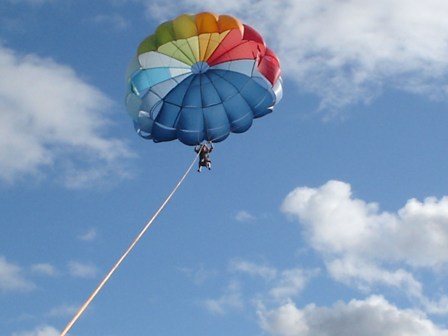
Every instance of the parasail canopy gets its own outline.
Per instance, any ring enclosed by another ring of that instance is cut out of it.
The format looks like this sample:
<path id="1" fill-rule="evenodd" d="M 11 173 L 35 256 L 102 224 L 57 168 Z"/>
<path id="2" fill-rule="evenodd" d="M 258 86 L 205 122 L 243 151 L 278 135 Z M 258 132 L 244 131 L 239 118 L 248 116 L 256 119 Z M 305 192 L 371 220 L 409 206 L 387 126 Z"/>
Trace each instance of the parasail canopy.
<path id="1" fill-rule="evenodd" d="M 178 140 L 187 145 L 195 145 L 205 141 L 219 142 L 227 138 L 230 133 L 243 133 L 251 127 L 254 119 L 261 117 L 271 112 L 282 96 L 282 84 L 279 60 L 273 51 L 267 47 L 261 35 L 252 28 L 231 16 L 204 12 L 194 15 L 185 14 L 159 25 L 153 34 L 144 39 L 138 47 L 137 54 L 130 63 L 126 77 L 127 83 L 126 106 L 138 134 L 155 142 Z"/>

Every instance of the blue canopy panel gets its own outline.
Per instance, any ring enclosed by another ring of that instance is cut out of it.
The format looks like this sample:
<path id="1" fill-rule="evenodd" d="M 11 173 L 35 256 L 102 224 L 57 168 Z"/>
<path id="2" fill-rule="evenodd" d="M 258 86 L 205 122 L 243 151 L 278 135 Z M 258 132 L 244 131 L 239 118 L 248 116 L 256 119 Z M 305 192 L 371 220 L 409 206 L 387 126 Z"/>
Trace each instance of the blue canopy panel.
<path id="1" fill-rule="evenodd" d="M 219 70 L 209 71 L 223 80 L 234 86 L 239 93 L 250 107 L 253 113 L 254 118 L 259 118 L 271 112 L 276 100 L 275 95 L 268 81 L 259 77 L 248 77 L 238 72 Z"/>
<path id="2" fill-rule="evenodd" d="M 241 133 L 247 131 L 251 126 L 254 119 L 265 115 L 271 112 L 276 100 L 276 96 L 269 82 L 254 72 L 253 64 L 248 63 L 243 66 L 236 62 L 220 67 L 211 67 L 204 72 L 181 74 L 174 78 L 162 68 L 145 69 L 137 73 L 131 81 L 137 92 L 147 91 L 142 97 L 137 118 L 133 117 L 138 133 L 145 138 L 152 139 L 156 142 L 169 141 L 177 139 L 188 145 L 195 145 L 207 140 L 218 142 L 224 140 L 231 133 Z M 135 107 L 139 100 L 134 99 L 128 99 L 132 116 L 136 115 Z"/>
<path id="3" fill-rule="evenodd" d="M 266 101 L 261 101 L 257 104 L 253 105 L 254 118 L 259 118 L 271 112 L 275 103 L 280 100 L 278 96 L 282 93 L 277 93 L 270 83 L 257 69 L 256 60 L 249 60 L 243 59 L 241 60 L 235 60 L 217 64 L 211 68 L 215 70 L 222 70 L 226 73 L 232 74 L 236 72 L 245 75 L 249 77 L 268 92 L 264 92 Z M 262 95 L 259 91 L 252 93 L 253 97 L 262 97 Z M 267 109 L 263 109 L 261 106 L 267 107 L 265 104 L 271 104 Z M 253 87 L 248 86 L 245 90 L 251 90 Z M 254 103 L 253 98 L 251 103 Z M 271 99 L 273 104 L 267 102 L 271 102 Z"/>

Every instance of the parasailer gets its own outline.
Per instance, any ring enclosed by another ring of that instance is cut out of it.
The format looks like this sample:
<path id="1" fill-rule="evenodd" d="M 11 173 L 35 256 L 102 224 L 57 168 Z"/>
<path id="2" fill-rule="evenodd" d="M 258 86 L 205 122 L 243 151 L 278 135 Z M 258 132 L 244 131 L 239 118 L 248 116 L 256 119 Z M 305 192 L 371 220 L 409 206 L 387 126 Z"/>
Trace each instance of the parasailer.
<path id="1" fill-rule="evenodd" d="M 210 153 L 213 151 L 214 147 L 213 148 L 213 144 L 210 140 L 210 142 L 208 142 L 208 145 L 205 143 L 201 145 L 197 145 L 195 148 L 195 152 L 199 154 L 198 170 L 196 171 L 201 172 L 202 167 L 205 167 L 209 169 L 207 170 L 211 170 L 211 164 Z"/>

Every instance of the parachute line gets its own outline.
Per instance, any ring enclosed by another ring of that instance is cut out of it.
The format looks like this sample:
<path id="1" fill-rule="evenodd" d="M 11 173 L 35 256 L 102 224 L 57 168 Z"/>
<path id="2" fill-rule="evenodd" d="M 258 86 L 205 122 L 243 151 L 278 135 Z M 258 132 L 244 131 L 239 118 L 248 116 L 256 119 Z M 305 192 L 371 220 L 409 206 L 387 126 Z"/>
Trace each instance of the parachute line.
<path id="1" fill-rule="evenodd" d="M 176 185 L 158 209 L 129 246 L 123 254 L 92 293 L 67 325 L 63 331 L 61 332 L 60 336 L 65 336 L 79 318 L 84 312 L 99 292 L 104 286 L 116 270 L 132 250 L 158 216 L 163 209 L 171 199 L 183 182 L 191 170 L 202 150 L 202 147 L 184 174 L 180 179 Z"/>

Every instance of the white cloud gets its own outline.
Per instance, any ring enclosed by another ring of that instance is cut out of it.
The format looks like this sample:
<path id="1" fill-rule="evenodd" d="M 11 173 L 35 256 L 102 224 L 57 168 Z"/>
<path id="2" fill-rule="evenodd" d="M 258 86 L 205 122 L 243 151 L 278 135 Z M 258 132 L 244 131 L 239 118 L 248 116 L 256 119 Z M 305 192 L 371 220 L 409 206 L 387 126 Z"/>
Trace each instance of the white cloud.
<path id="1" fill-rule="evenodd" d="M 218 272 L 214 270 L 205 269 L 203 265 L 201 265 L 195 268 L 183 267 L 179 268 L 179 271 L 186 275 L 188 278 L 192 280 L 195 285 L 201 285 L 205 283 L 207 281 L 211 279 L 216 277 L 218 274 Z"/>
<path id="2" fill-rule="evenodd" d="M 95 240 L 96 236 L 97 236 L 97 232 L 95 228 L 90 228 L 84 233 L 78 236 L 78 240 L 79 239 L 83 241 L 90 242 L 94 240 Z"/>
<path id="3" fill-rule="evenodd" d="M 210 312 L 219 315 L 223 315 L 236 310 L 240 310 L 244 307 L 244 303 L 242 297 L 241 288 L 237 282 L 231 282 L 224 292 L 219 298 L 215 299 L 207 299 L 203 301 L 204 307 Z"/>
<path id="4" fill-rule="evenodd" d="M 30 331 L 25 331 L 13 333 L 12 336 L 59 336 L 60 332 L 52 326 L 44 325 L 45 326 L 40 326 Z"/>
<path id="5" fill-rule="evenodd" d="M 280 274 L 278 282 L 275 287 L 270 290 L 269 292 L 272 297 L 278 300 L 285 300 L 293 297 L 297 295 L 302 292 L 308 282 L 309 279 L 313 276 L 315 272 L 305 271 L 302 269 L 296 268 L 298 269 L 291 269 L 285 270 Z"/>
<path id="6" fill-rule="evenodd" d="M 290 302 L 276 309 L 267 311 L 263 306 L 258 311 L 261 326 L 268 334 L 278 336 L 329 336 L 352 335 L 375 336 L 379 335 L 386 336 L 397 336 L 401 335 L 412 336 L 448 336 L 448 330 L 438 327 L 423 314 L 413 310 L 402 310 L 391 304 L 382 297 L 378 296 L 372 296 L 364 300 L 353 300 L 347 303 L 341 301 L 330 308 L 309 305 L 302 309 L 297 308 L 294 303 Z"/>
<path id="7" fill-rule="evenodd" d="M 34 289 L 35 285 L 30 281 L 24 277 L 22 268 L 14 264 L 8 262 L 4 256 L 0 256 L 0 291 L 8 292 L 11 291 L 26 291 Z"/>
<path id="8" fill-rule="evenodd" d="M 262 329 L 271 335 L 282 336 L 297 336 L 295 335 L 307 336 L 309 331 L 304 313 L 297 308 L 291 301 L 274 310 L 270 311 L 266 311 L 264 307 L 259 307 L 258 313 Z"/>
<path id="9" fill-rule="evenodd" d="M 120 30 L 124 30 L 128 28 L 129 26 L 129 22 L 122 16 L 117 14 L 111 15 L 107 15 L 101 14 L 99 15 L 98 15 L 93 18 L 93 22 L 96 23 L 100 25 L 104 25 L 112 27 L 112 29 L 120 31 Z"/>
<path id="10" fill-rule="evenodd" d="M 240 222 L 250 222 L 255 220 L 256 218 L 256 217 L 247 211 L 243 210 L 241 210 L 236 214 L 235 219 Z"/>
<path id="11" fill-rule="evenodd" d="M 53 276 L 57 275 L 57 271 L 54 266 L 48 263 L 38 263 L 40 264 L 36 264 L 31 267 L 32 272 L 38 274 L 49 276 Z"/>
<path id="12" fill-rule="evenodd" d="M 301 187 L 294 190 L 285 199 L 282 206 L 284 212 L 296 218 L 304 228 L 311 246 L 323 256 L 329 272 L 335 279 L 349 284 L 353 283 L 362 288 L 367 289 L 376 284 L 399 287 L 418 300 L 430 311 L 434 305 L 440 308 L 439 304 L 430 302 L 424 297 L 422 285 L 406 267 L 411 269 L 422 268 L 427 270 L 448 265 L 448 197 L 437 199 L 430 197 L 421 202 L 414 199 L 407 202 L 405 206 L 395 213 L 381 211 L 378 205 L 354 198 L 349 184 L 338 181 L 330 181 L 318 188 Z M 443 310 L 448 313 L 448 307 Z"/>
<path id="13" fill-rule="evenodd" d="M 231 261 L 229 267 L 232 272 L 240 272 L 248 274 L 252 276 L 258 276 L 266 280 L 274 280 L 277 276 L 277 270 L 274 268 L 269 266 L 261 265 L 255 263 L 240 259 L 236 260 L 236 259 Z"/>
<path id="14" fill-rule="evenodd" d="M 98 270 L 94 265 L 90 264 L 83 263 L 76 261 L 70 261 L 68 265 L 69 270 L 70 274 L 74 277 L 81 278 L 94 278 L 98 274 Z"/>
<path id="15" fill-rule="evenodd" d="M 0 46 L 0 182 L 12 183 L 26 176 L 44 176 L 52 172 L 69 187 L 76 188 L 88 185 L 92 181 L 112 175 L 126 176 L 119 162 L 131 155 L 123 141 L 117 139 L 103 137 L 104 130 L 111 125 L 107 112 L 113 103 L 101 92 L 81 79 L 70 67 L 58 64 L 51 60 L 32 55 L 21 56 L 12 50 Z"/>
<path id="16" fill-rule="evenodd" d="M 408 201 L 405 206 L 394 213 L 381 211 L 377 203 L 369 203 L 353 197 L 350 184 L 338 181 L 330 181 L 318 188 L 297 188 L 287 196 L 282 206 L 282 210 L 286 213 L 295 216 L 306 229 L 313 247 L 319 251 L 326 254 L 355 255 L 365 259 L 395 261 L 401 261 L 415 267 L 433 267 L 448 265 L 448 196 L 438 199 L 430 197 L 421 202 L 415 199 Z"/>
<path id="17" fill-rule="evenodd" d="M 448 82 L 446 78 L 448 67 L 447 53 L 448 25 L 445 14 L 448 10 L 448 3 L 443 0 L 430 0 L 423 2 L 419 0 L 382 0 L 366 2 L 365 0 L 318 0 L 314 1 L 298 0 L 248 0 L 218 1 L 184 0 L 168 6 L 163 0 L 145 2 L 149 16 L 160 19 L 171 19 L 172 13 L 211 10 L 220 13 L 229 13 L 235 15 L 261 31 L 280 56 L 285 76 L 294 81 L 303 89 L 313 93 L 321 98 L 321 107 L 331 109 L 358 102 L 365 102 L 378 95 L 384 86 L 446 98 L 448 91 Z"/>
<path id="18" fill-rule="evenodd" d="M 400 268 L 392 270 L 388 270 L 362 259 L 357 259 L 352 256 L 346 256 L 342 258 L 338 258 L 328 261 L 326 266 L 330 274 L 337 280 L 347 284 L 354 284 L 359 288 L 367 291 L 375 284 L 380 284 L 405 289 L 406 292 L 415 297 L 421 296 L 422 290 L 422 284 L 414 278 L 412 274 L 409 272 Z"/>
<path id="19" fill-rule="evenodd" d="M 246 274 L 254 278 L 256 277 L 264 280 L 269 289 L 267 291 L 270 300 L 273 299 L 278 302 L 282 302 L 298 295 L 304 290 L 310 279 L 318 274 L 318 270 L 307 270 L 300 268 L 294 268 L 282 270 L 279 270 L 273 267 L 260 264 L 240 259 L 234 259 L 229 264 L 229 270 L 233 273 L 237 273 Z M 259 294 L 256 296 L 265 296 Z"/>
<path id="20" fill-rule="evenodd" d="M 74 316 L 74 314 L 78 311 L 79 307 L 73 306 L 63 305 L 51 309 L 46 315 L 50 317 L 69 317 Z"/>

